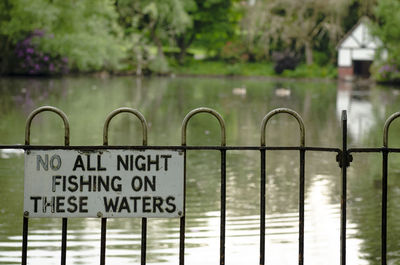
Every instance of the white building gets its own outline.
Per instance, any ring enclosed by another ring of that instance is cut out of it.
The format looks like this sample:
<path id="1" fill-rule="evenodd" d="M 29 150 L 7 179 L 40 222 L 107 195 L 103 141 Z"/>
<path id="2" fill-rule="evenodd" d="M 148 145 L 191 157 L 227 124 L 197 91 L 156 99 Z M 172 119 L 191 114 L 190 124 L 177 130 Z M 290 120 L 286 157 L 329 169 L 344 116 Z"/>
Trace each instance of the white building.
<path id="1" fill-rule="evenodd" d="M 344 37 L 337 46 L 338 52 L 338 71 L 339 79 L 351 80 L 355 77 L 361 77 L 366 78 L 370 76 L 369 68 L 374 59 L 377 48 L 381 45 L 381 41 L 375 37 L 372 36 L 367 26 L 367 18 L 362 18 Z"/>

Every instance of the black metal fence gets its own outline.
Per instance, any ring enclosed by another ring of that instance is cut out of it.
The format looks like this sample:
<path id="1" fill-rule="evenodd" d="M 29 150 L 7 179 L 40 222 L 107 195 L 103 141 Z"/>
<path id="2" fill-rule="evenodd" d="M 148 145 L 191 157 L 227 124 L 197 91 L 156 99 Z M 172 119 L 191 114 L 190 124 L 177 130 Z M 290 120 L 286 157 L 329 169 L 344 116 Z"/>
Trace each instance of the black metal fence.
<path id="1" fill-rule="evenodd" d="M 225 125 L 223 118 L 214 110 L 207 108 L 199 108 L 189 112 L 183 120 L 181 133 L 182 139 L 180 146 L 148 146 L 147 139 L 147 123 L 144 117 L 139 111 L 128 108 L 120 108 L 110 113 L 107 117 L 104 125 L 102 146 L 69 146 L 69 124 L 67 116 L 60 110 L 54 107 L 44 106 L 33 111 L 29 116 L 26 123 L 25 138 L 25 145 L 0 145 L 0 149 L 22 149 L 26 151 L 35 149 L 96 150 L 107 149 L 152 150 L 175 149 L 184 151 L 184 162 L 185 168 L 184 179 L 184 210 L 186 206 L 186 153 L 190 150 L 215 150 L 220 152 L 220 179 L 221 183 L 220 198 L 220 264 L 225 264 L 225 244 L 226 206 L 226 155 L 228 151 L 237 150 L 248 150 L 259 151 L 261 160 L 260 171 L 260 230 L 259 235 L 260 241 L 259 264 L 266 264 L 265 250 L 266 204 L 265 200 L 266 194 L 266 165 L 267 153 L 280 150 L 290 150 L 299 152 L 299 203 L 298 207 L 299 219 L 298 264 L 304 264 L 304 215 L 305 169 L 306 164 L 305 157 L 306 152 L 332 152 L 337 154 L 336 161 L 341 169 L 342 184 L 341 195 L 340 261 L 341 265 L 346 265 L 346 229 L 347 195 L 347 169 L 352 161 L 352 153 L 382 153 L 382 206 L 381 235 L 381 265 L 387 265 L 387 207 L 388 157 L 390 153 L 400 153 L 400 148 L 389 148 L 388 143 L 389 126 L 400 115 L 399 111 L 388 118 L 384 126 L 383 147 L 375 148 L 347 148 L 347 118 L 346 111 L 342 111 L 342 148 L 314 147 L 305 145 L 305 128 L 302 118 L 295 111 L 284 108 L 275 109 L 267 114 L 261 122 L 260 146 L 226 146 Z M 64 146 L 30 146 L 30 128 L 33 118 L 38 114 L 45 111 L 50 111 L 59 115 L 64 123 Z M 108 146 L 108 128 L 113 117 L 123 112 L 133 114 L 141 121 L 143 137 L 142 146 Z M 198 113 L 208 113 L 217 119 L 221 128 L 221 146 L 187 146 L 186 132 L 189 120 Z M 295 118 L 300 125 L 299 146 L 269 146 L 266 142 L 266 126 L 272 117 L 281 113 L 285 113 Z M 29 215 L 24 213 L 23 221 L 22 264 L 27 264 Z M 106 239 L 107 219 L 100 216 L 101 220 L 100 264 L 106 264 Z M 68 218 L 62 218 L 61 256 L 60 264 L 66 264 Z M 185 261 L 184 257 L 185 251 L 185 213 L 180 219 L 179 265 L 183 265 Z M 147 219 L 142 217 L 141 240 L 141 265 L 146 264 Z"/>

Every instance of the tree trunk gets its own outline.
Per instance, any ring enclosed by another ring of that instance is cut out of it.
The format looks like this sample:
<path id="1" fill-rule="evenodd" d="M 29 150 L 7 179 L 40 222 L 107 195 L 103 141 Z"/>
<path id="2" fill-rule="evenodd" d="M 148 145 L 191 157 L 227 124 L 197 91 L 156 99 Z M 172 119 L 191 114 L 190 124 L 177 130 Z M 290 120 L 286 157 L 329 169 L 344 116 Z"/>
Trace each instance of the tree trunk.
<path id="1" fill-rule="evenodd" d="M 305 51 L 306 61 L 307 65 L 309 65 L 313 64 L 313 55 L 311 42 L 307 41 L 305 44 Z"/>
<path id="2" fill-rule="evenodd" d="M 185 35 L 182 35 L 176 38 L 176 43 L 180 50 L 178 57 L 178 63 L 181 65 L 185 64 L 184 63 L 184 58 L 185 60 L 187 50 L 192 43 L 194 39 L 195 35 L 193 32 L 187 40 L 186 42 Z"/>
<path id="3" fill-rule="evenodd" d="M 158 57 L 164 58 L 165 57 L 163 51 L 162 47 L 162 43 L 158 36 L 157 35 L 156 30 L 158 22 L 157 19 L 150 24 L 151 32 L 151 36 L 154 43 L 156 44 L 157 48 L 157 53 Z"/>
<path id="4" fill-rule="evenodd" d="M 183 66 L 184 62 L 186 55 L 186 47 L 181 47 L 180 50 L 178 57 L 178 62 L 181 66 L 182 64 Z"/>

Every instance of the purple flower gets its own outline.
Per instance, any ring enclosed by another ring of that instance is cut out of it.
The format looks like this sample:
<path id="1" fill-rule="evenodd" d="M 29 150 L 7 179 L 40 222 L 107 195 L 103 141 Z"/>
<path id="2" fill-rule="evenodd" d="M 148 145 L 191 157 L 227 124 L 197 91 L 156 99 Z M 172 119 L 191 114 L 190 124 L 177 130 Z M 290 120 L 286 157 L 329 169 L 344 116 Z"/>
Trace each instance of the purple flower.
<path id="1" fill-rule="evenodd" d="M 43 59 L 46 63 L 49 59 L 49 57 L 48 56 L 44 56 Z"/>
<path id="2" fill-rule="evenodd" d="M 39 29 L 36 29 L 34 30 L 32 35 L 36 36 L 41 37 L 44 35 L 44 31 Z"/>
<path id="3" fill-rule="evenodd" d="M 26 52 L 32 54 L 34 51 L 34 49 L 32 48 L 28 48 L 27 47 Z"/>

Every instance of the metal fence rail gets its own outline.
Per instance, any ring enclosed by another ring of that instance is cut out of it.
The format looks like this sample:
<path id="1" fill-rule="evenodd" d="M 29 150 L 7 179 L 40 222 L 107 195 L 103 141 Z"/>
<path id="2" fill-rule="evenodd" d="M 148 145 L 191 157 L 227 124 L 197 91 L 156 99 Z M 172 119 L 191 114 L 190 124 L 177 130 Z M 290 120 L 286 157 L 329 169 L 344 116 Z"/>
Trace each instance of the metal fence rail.
<path id="1" fill-rule="evenodd" d="M 266 166 L 267 152 L 286 150 L 299 152 L 299 220 L 298 265 L 304 264 L 304 218 L 305 156 L 306 152 L 332 152 L 337 154 L 336 161 L 341 169 L 342 181 L 340 231 L 340 260 L 337 264 L 346 265 L 346 228 L 347 196 L 347 169 L 352 161 L 352 153 L 382 153 L 382 206 L 381 235 L 381 265 L 387 265 L 387 201 L 388 159 L 389 153 L 400 153 L 400 148 L 388 148 L 388 141 L 389 128 L 391 123 L 400 116 L 400 111 L 389 117 L 384 126 L 383 147 L 377 148 L 347 148 L 347 118 L 346 111 L 342 111 L 342 148 L 326 147 L 314 147 L 305 145 L 305 127 L 301 116 L 292 110 L 283 108 L 273 110 L 266 115 L 261 123 L 260 146 L 227 146 L 224 120 L 216 111 L 208 108 L 198 108 L 188 113 L 183 121 L 181 131 L 182 140 L 180 146 L 152 146 L 147 143 L 147 123 L 144 117 L 139 111 L 128 108 L 119 108 L 109 114 L 106 119 L 103 131 L 103 145 L 95 146 L 69 146 L 69 124 L 67 116 L 60 110 L 53 107 L 46 106 L 34 110 L 29 116 L 26 123 L 25 138 L 25 145 L 0 145 L 0 149 L 22 149 L 26 151 L 43 149 L 88 150 L 116 149 L 137 150 L 159 150 L 170 149 L 181 150 L 184 154 L 184 212 L 186 207 L 186 151 L 205 150 L 214 150 L 220 152 L 220 180 L 221 184 L 220 197 L 220 265 L 225 264 L 225 250 L 226 200 L 226 155 L 228 151 L 241 150 L 259 151 L 261 159 L 260 170 L 260 230 L 259 234 L 260 240 L 259 264 L 266 264 L 265 249 L 266 205 L 265 198 L 266 194 Z M 64 146 L 30 145 L 30 126 L 35 116 L 44 111 L 55 112 L 64 122 Z M 110 146 L 108 140 L 108 131 L 111 120 L 120 113 L 130 113 L 139 119 L 142 125 L 142 146 Z M 199 113 L 208 113 L 218 120 L 221 130 L 221 144 L 217 146 L 188 146 L 186 132 L 189 120 Z M 266 142 L 266 126 L 272 117 L 281 113 L 285 113 L 293 117 L 297 120 L 300 129 L 299 146 L 268 146 Z M 29 215 L 24 212 L 23 225 L 22 256 L 21 260 L 22 264 L 27 264 Z M 106 239 L 107 219 L 100 216 L 101 222 L 100 265 L 106 264 Z M 180 217 L 179 264 L 185 264 L 185 214 Z M 60 261 L 62 265 L 66 264 L 67 238 L 67 230 L 68 218 L 62 218 L 61 256 Z M 141 265 L 146 264 L 147 218 L 142 218 L 141 239 Z"/>

